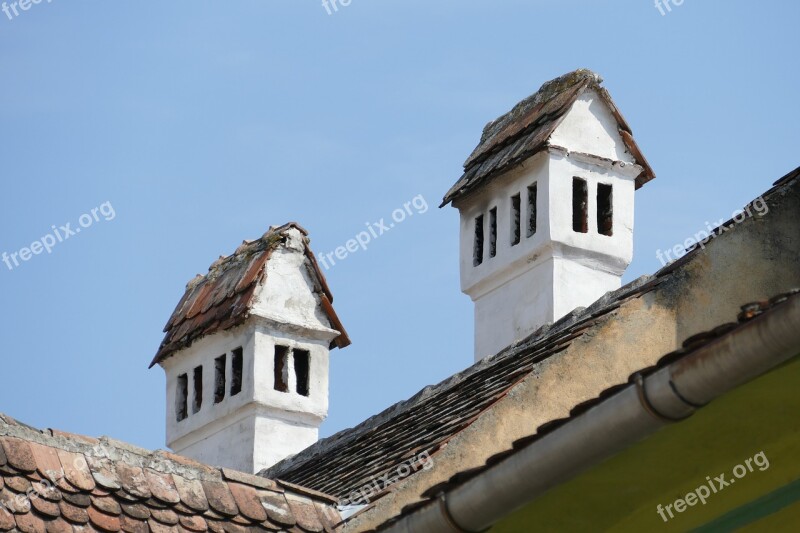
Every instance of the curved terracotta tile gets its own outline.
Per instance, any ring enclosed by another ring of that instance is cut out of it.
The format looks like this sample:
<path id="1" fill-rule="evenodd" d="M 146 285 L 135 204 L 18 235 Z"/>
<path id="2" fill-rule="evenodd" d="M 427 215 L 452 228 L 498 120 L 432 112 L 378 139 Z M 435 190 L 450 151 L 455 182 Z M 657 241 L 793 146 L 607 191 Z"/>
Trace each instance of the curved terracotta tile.
<path id="1" fill-rule="evenodd" d="M 12 437 L 0 438 L 0 443 L 4 450 L 8 465 L 22 472 L 31 473 L 36 470 L 36 463 L 31 449 L 28 442 Z"/>
<path id="2" fill-rule="evenodd" d="M 93 507 L 89 507 L 87 511 L 89 516 L 90 523 L 102 531 L 113 533 L 121 530 L 120 518 L 117 516 L 112 516 L 102 512 Z"/>

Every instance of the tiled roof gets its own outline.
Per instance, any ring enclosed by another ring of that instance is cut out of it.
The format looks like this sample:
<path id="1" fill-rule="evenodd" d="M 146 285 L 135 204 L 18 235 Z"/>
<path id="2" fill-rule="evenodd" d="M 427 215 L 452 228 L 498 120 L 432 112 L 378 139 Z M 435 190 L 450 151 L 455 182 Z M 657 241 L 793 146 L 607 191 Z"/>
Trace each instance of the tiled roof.
<path id="1" fill-rule="evenodd" d="M 663 279 L 657 278 L 642 278 L 617 292 L 609 294 L 591 308 L 581 313 L 569 315 L 551 327 L 541 329 L 529 338 L 497 355 L 483 360 L 466 370 L 435 386 L 426 388 L 410 399 L 395 405 L 356 427 L 339 433 L 312 446 L 294 457 L 285 460 L 258 474 L 298 483 L 345 499 L 350 492 L 394 470 L 409 458 L 424 452 L 433 454 L 505 395 L 514 385 L 528 376 L 538 362 L 567 348 L 572 341 L 628 299 L 637 298 L 654 289 Z"/>
<path id="2" fill-rule="evenodd" d="M 680 349 L 664 356 L 652 367 L 642 369 L 631 375 L 627 381 L 608 388 L 595 398 L 575 406 L 566 417 L 548 422 L 538 428 L 528 436 L 514 442 L 511 448 L 488 458 L 483 466 L 455 474 L 451 479 L 433 486 L 426 490 L 421 500 L 410 504 L 403 508 L 402 512 L 377 528 L 380 531 L 395 522 L 438 499 L 441 495 L 450 491 L 483 473 L 503 460 L 516 454 L 609 398 L 639 378 L 644 378 L 714 342 L 720 341 L 757 317 L 769 315 L 776 307 L 783 305 L 790 300 L 800 298 L 800 288 L 789 292 L 775 296 L 767 301 L 753 302 L 742 306 L 737 318 L 739 322 L 722 324 L 711 330 L 694 335 L 683 342 Z"/>
<path id="3" fill-rule="evenodd" d="M 259 239 L 245 242 L 230 256 L 220 258 L 212 264 L 206 275 L 199 275 L 187 284 L 185 293 L 172 314 L 164 329 L 166 334 L 156 355 L 151 363 L 151 367 L 179 350 L 189 346 L 201 337 L 240 325 L 248 318 L 257 289 L 265 280 L 267 263 L 273 250 L 285 241 L 285 233 L 292 228 L 301 232 L 304 237 L 306 255 L 310 271 L 315 279 L 321 304 L 334 328 L 341 333 L 332 343 L 342 349 L 350 344 L 350 340 L 332 306 L 333 296 L 310 248 L 306 230 L 294 222 L 276 228 L 272 228 Z"/>
<path id="4" fill-rule="evenodd" d="M 636 180 L 637 189 L 656 176 L 633 139 L 631 129 L 605 89 L 600 86 L 602 80 L 597 74 L 585 69 L 580 69 L 545 83 L 537 92 L 519 103 L 508 113 L 489 123 L 484 129 L 480 142 L 464 164 L 464 174 L 447 193 L 443 199 L 442 206 L 471 191 L 501 173 L 506 171 L 539 152 L 547 148 L 549 139 L 575 101 L 587 90 L 595 90 L 611 110 L 618 124 L 619 130 L 626 147 L 643 170 Z"/>
<path id="5" fill-rule="evenodd" d="M 341 520 L 331 498 L 316 492 L 225 469 L 212 468 L 164 451 L 150 452 L 109 439 L 96 439 L 49 430 L 38 431 L 0 414 L 0 531 L 20 531 L 26 533 L 61 533 L 84 531 L 164 532 L 181 531 L 193 532 L 298 531 L 311 532 L 334 531 Z"/>
<path id="6" fill-rule="evenodd" d="M 410 458 L 424 452 L 433 454 L 490 408 L 536 368 L 539 363 L 567 348 L 573 342 L 627 301 L 641 297 L 666 281 L 683 265 L 690 261 L 701 248 L 696 245 L 689 253 L 652 276 L 645 276 L 618 290 L 607 294 L 587 309 L 577 309 L 554 324 L 544 326 L 527 338 L 457 374 L 437 385 L 425 388 L 409 400 L 401 402 L 355 427 L 342 431 L 259 473 L 267 477 L 283 479 L 346 499 L 350 493 L 395 470 Z M 800 179 L 800 167 L 777 182 L 761 198 L 768 200 L 791 182 Z M 715 235 L 736 224 L 730 220 L 715 230 Z"/>

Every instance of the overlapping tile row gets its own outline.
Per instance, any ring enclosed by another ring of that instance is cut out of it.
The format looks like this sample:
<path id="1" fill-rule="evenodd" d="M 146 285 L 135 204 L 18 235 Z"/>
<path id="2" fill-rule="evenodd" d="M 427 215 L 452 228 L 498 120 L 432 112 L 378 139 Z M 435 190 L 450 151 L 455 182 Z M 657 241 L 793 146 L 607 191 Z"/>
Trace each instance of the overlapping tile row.
<path id="1" fill-rule="evenodd" d="M 278 531 L 335 532 L 340 519 L 331 497 L 295 486 L 283 485 L 264 478 L 225 469 L 212 468 L 167 452 L 150 452 L 108 439 L 100 440 L 53 431 L 37 431 L 0 414 L 0 531 L 20 531 L 24 533 L 68 533 L 86 531 L 145 533 L 178 532 L 227 532 Z"/>
<path id="2" fill-rule="evenodd" d="M 187 284 L 185 293 L 173 312 L 164 329 L 165 336 L 155 357 L 151 363 L 151 367 L 180 349 L 187 347 L 200 338 L 218 331 L 226 330 L 242 324 L 248 317 L 258 285 L 263 282 L 266 274 L 266 265 L 272 252 L 284 239 L 284 233 L 290 228 L 294 228 L 307 235 L 306 231 L 294 222 L 271 229 L 258 240 L 245 242 L 231 255 L 220 258 L 212 264 L 205 276 L 199 275 Z M 332 298 L 324 277 L 308 247 L 306 238 L 307 255 L 312 270 L 321 285 L 323 293 L 321 297 L 332 303 Z M 329 309 L 331 321 L 342 333 L 335 342 L 340 348 L 349 344 L 349 340 L 332 308 Z"/>
<path id="3" fill-rule="evenodd" d="M 633 139 L 631 130 L 606 90 L 599 85 L 602 81 L 598 75 L 590 71 L 581 69 L 547 82 L 535 93 L 518 104 L 509 112 L 486 126 L 478 145 L 464 164 L 464 174 L 446 194 L 442 206 L 474 189 L 480 184 L 509 169 L 548 147 L 548 140 L 567 112 L 585 90 L 594 89 L 611 109 L 616 120 L 625 145 L 636 161 L 644 170 L 636 180 L 637 189 L 656 176 Z"/>
<path id="4" fill-rule="evenodd" d="M 490 457 L 483 466 L 457 473 L 448 480 L 428 488 L 421 499 L 404 507 L 401 513 L 377 527 L 374 531 L 380 531 L 421 508 L 437 501 L 441 495 L 449 492 L 542 438 L 586 412 L 631 383 L 636 375 L 647 376 L 673 363 L 730 334 L 751 320 L 768 312 L 777 306 L 781 305 L 793 298 L 800 298 L 800 288 L 780 294 L 768 300 L 749 303 L 741 307 L 741 312 L 737 315 L 738 322 L 722 324 L 711 330 L 694 335 L 683 342 L 681 348 L 664 356 L 653 366 L 639 371 L 629 377 L 628 381 L 610 387 L 595 398 L 575 406 L 570 412 L 568 416 L 561 419 L 550 421 L 536 429 L 531 435 L 515 441 L 511 448 Z"/>

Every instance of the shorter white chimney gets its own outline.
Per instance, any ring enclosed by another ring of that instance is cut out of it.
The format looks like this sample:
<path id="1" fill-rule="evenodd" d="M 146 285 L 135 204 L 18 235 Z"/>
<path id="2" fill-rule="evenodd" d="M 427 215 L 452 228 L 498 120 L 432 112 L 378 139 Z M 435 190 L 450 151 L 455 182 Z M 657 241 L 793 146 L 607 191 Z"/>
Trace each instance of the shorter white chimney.
<path id="1" fill-rule="evenodd" d="M 620 288 L 622 275 L 633 257 L 634 190 L 654 177 L 632 138 L 629 128 L 604 89 L 598 76 L 584 69 L 549 82 L 507 114 L 486 126 L 481 142 L 465 164 L 465 173 L 445 197 L 444 204 L 451 202 L 460 212 L 460 268 L 462 289 L 475 303 L 475 360 L 494 354 L 547 323 L 554 322 L 576 308 L 588 306 L 609 291 Z"/>
<path id="2" fill-rule="evenodd" d="M 159 363 L 165 371 L 167 380 L 167 445 L 176 452 L 207 464 L 255 473 L 301 451 L 318 440 L 318 428 L 328 413 L 329 349 L 333 347 L 346 347 L 349 340 L 331 305 L 332 296 L 309 248 L 305 231 L 294 223 L 269 231 L 259 240 L 245 243 L 232 255 L 216 261 L 205 276 L 199 276 L 187 285 L 186 293 L 165 328 L 166 336 L 153 364 Z"/>

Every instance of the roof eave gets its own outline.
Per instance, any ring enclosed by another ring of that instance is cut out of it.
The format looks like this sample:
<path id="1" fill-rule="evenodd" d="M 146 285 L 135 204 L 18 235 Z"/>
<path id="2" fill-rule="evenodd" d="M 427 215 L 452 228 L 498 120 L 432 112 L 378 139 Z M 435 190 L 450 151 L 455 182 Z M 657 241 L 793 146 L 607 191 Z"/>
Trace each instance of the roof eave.
<path id="1" fill-rule="evenodd" d="M 635 383 L 599 402 L 588 411 L 571 419 L 460 485 L 439 495 L 436 502 L 420 507 L 380 530 L 385 531 L 461 531 L 453 528 L 453 522 L 469 531 L 482 531 L 520 507 L 533 501 L 542 494 L 641 440 L 666 425 L 682 421 L 714 399 L 795 358 L 800 350 L 800 294 L 795 294 L 774 308 L 740 326 L 729 333 L 644 377 L 638 376 Z M 614 427 L 619 430 L 608 433 L 608 427 Z"/>

